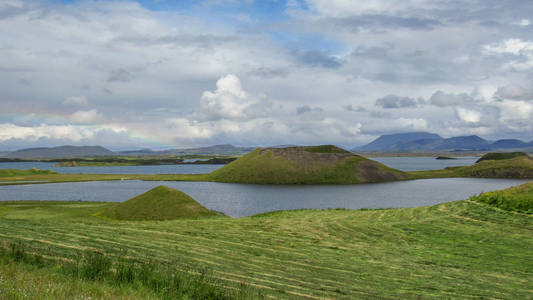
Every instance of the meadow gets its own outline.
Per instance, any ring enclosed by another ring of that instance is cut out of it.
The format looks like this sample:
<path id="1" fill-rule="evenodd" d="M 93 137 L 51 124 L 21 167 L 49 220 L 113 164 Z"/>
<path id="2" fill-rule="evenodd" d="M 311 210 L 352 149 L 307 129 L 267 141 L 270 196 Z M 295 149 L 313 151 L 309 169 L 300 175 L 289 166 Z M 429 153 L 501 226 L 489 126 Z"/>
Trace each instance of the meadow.
<path id="1" fill-rule="evenodd" d="M 65 275 L 63 264 L 79 262 L 87 253 L 97 252 L 117 266 L 122 259 L 134 260 L 136 264 L 160 264 L 173 271 L 195 273 L 214 281 L 207 286 L 222 287 L 224 291 L 238 291 L 229 298 L 301 298 L 305 299 L 380 298 L 484 298 L 527 299 L 533 296 L 533 216 L 511 205 L 495 205 L 474 197 L 466 200 L 419 208 L 367 210 L 304 210 L 276 212 L 236 219 L 222 217 L 163 221 L 117 221 L 94 216 L 99 212 L 114 204 L 77 202 L 7 202 L 0 204 L 0 239 L 9 255 L 9 245 L 21 245 L 29 256 L 37 254 L 50 263 L 40 267 L 32 263 L 16 262 L 12 259 L 4 259 L 0 268 L 0 278 L 15 278 L 9 283 L 0 285 L 0 295 L 20 295 L 21 288 L 30 289 L 24 283 L 32 280 L 44 286 L 56 286 L 76 300 L 92 296 L 106 299 L 123 298 L 164 298 L 164 294 L 138 283 L 117 284 L 112 274 L 119 268 L 110 266 L 107 277 L 88 278 Z M 530 197 L 533 183 L 506 191 L 506 203 L 514 202 L 515 197 Z M 52 299 L 54 294 L 40 291 L 44 295 Z"/>

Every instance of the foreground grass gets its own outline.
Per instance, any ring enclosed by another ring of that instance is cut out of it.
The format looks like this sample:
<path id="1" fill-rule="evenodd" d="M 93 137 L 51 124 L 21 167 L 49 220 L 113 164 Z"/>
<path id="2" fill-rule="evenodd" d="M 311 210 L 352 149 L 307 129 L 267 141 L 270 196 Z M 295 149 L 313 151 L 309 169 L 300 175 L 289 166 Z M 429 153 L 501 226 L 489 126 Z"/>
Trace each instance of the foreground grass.
<path id="1" fill-rule="evenodd" d="M 22 242 L 29 247 L 28 253 L 41 253 L 46 259 L 75 260 L 81 251 L 98 251 L 118 258 L 125 253 L 139 262 L 169 263 L 183 269 L 210 269 L 214 277 L 228 287 L 243 282 L 275 298 L 478 298 L 525 299 L 533 297 L 533 220 L 531 215 L 508 211 L 473 199 L 428 207 L 381 210 L 308 210 L 277 212 L 239 219 L 215 218 L 192 220 L 123 222 L 106 220 L 92 216 L 111 204 L 106 203 L 40 202 L 8 202 L 0 205 L 0 240 L 9 243 Z"/>

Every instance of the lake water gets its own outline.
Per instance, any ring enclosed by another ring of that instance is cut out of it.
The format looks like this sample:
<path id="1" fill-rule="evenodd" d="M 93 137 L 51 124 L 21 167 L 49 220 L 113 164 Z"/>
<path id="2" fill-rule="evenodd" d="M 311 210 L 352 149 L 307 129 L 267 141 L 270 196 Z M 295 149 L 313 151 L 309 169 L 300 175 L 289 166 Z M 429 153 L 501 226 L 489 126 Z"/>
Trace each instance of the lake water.
<path id="1" fill-rule="evenodd" d="M 0 169 L 29 169 L 34 167 L 44 170 L 52 170 L 59 173 L 70 174 L 80 173 L 87 174 L 190 174 L 209 173 L 223 166 L 224 165 L 162 165 L 140 166 L 124 166 L 102 167 L 55 167 L 56 163 L 40 162 L 11 162 L 7 163 L 0 163 Z M 370 158 L 393 168 L 405 171 L 427 170 L 440 169 L 451 166 L 462 166 L 474 164 L 478 157 L 467 157 L 450 160 L 437 160 L 433 157 L 381 157 L 377 158 Z"/>
<path id="2" fill-rule="evenodd" d="M 87 167 L 83 166 L 77 167 L 55 167 L 57 163 L 43 162 L 9 162 L 7 163 L 0 163 L 0 169 L 20 169 L 24 170 L 33 168 L 34 167 L 43 170 L 52 170 L 59 173 L 66 174 L 194 174 L 209 173 L 223 166 L 219 164 L 215 165 L 203 164 L 188 164 L 166 165 L 125 166 L 117 166 Z"/>
<path id="3" fill-rule="evenodd" d="M 389 167 L 404 171 L 436 170 L 443 169 L 447 167 L 458 166 L 468 166 L 474 164 L 480 157 L 460 157 L 456 159 L 452 159 L 438 160 L 434 157 L 371 157 L 370 159 L 377 161 Z"/>
<path id="4" fill-rule="evenodd" d="M 431 179 L 372 184 L 348 185 L 262 185 L 215 183 L 211 182 L 168 182 L 122 181 L 62 183 L 0 186 L 0 200 L 73 200 L 121 202 L 143 193 L 159 185 L 165 185 L 185 192 L 209 209 L 223 212 L 231 217 L 242 217 L 270 211 L 308 208 L 309 209 L 344 208 L 348 209 L 413 207 L 431 205 L 457 200 L 461 200 L 480 193 L 505 188 L 527 182 L 526 180 L 489 179 L 467 178 L 448 178 L 446 179 Z"/>

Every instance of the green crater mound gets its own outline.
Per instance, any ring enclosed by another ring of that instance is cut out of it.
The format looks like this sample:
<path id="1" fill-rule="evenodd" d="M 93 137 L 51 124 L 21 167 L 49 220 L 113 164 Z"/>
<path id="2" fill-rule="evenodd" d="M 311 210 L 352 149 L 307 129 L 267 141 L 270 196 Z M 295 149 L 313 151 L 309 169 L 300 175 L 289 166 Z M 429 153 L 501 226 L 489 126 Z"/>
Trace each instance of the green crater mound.
<path id="1" fill-rule="evenodd" d="M 527 154 L 511 156 L 512 153 L 493 153 L 496 154 L 488 157 L 495 157 L 498 159 L 484 159 L 471 166 L 458 168 L 457 171 L 460 176 L 491 178 L 503 178 L 526 179 L 533 178 L 533 160 Z M 502 156 L 498 154 L 504 154 Z"/>
<path id="2" fill-rule="evenodd" d="M 183 219 L 193 219 L 197 218 L 221 215 L 221 213 L 210 211 L 185 193 L 165 186 L 159 186 L 143 194 L 109 208 L 99 215 L 113 219 L 124 220 L 160 220 Z"/>
<path id="3" fill-rule="evenodd" d="M 527 153 L 521 152 L 511 152 L 503 153 L 491 152 L 493 153 L 488 153 L 484 155 L 479 159 L 475 162 L 477 163 L 488 160 L 503 160 L 515 158 L 517 157 L 530 158 Z"/>
<path id="4" fill-rule="evenodd" d="M 320 146 L 276 148 L 259 148 L 248 154 L 213 172 L 209 176 L 210 180 L 222 182 L 266 184 L 351 184 L 403 180 L 409 178 L 406 173 L 385 166 L 381 164 L 332 145 L 324 145 Z"/>

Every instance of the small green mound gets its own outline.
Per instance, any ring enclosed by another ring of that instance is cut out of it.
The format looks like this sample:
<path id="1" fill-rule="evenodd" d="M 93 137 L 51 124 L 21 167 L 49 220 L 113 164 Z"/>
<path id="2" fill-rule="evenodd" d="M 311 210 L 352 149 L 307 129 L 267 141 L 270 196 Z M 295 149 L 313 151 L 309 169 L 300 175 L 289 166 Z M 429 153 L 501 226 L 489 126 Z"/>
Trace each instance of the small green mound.
<path id="1" fill-rule="evenodd" d="M 522 152 L 510 152 L 504 153 L 492 152 L 484 155 L 479 159 L 475 162 L 477 163 L 488 160 L 503 160 L 510 159 L 518 157 L 522 157 L 529 158 L 529 157 L 526 153 Z"/>
<path id="2" fill-rule="evenodd" d="M 7 177 L 20 176 L 41 175 L 53 174 L 57 174 L 56 172 L 49 170 L 41 170 L 36 168 L 32 168 L 32 169 L 25 170 L 9 169 L 0 169 L 0 177 Z"/>
<path id="3" fill-rule="evenodd" d="M 533 214 L 533 183 L 531 182 L 519 186 L 513 187 L 503 190 L 484 193 L 470 198 L 470 200 L 489 204 L 505 210 Z"/>
<path id="4" fill-rule="evenodd" d="M 159 186 L 141 195 L 111 207 L 99 215 L 101 216 L 121 220 L 160 220 L 183 219 L 193 219 L 197 218 L 221 215 L 220 213 L 214 212 L 207 209 L 185 193 L 165 186 Z"/>
<path id="5" fill-rule="evenodd" d="M 277 148 L 260 148 L 209 174 L 209 180 L 221 182 L 263 184 L 348 184 L 402 180 L 409 178 L 406 173 L 387 167 L 381 164 L 332 145 L 299 147 Z"/>

